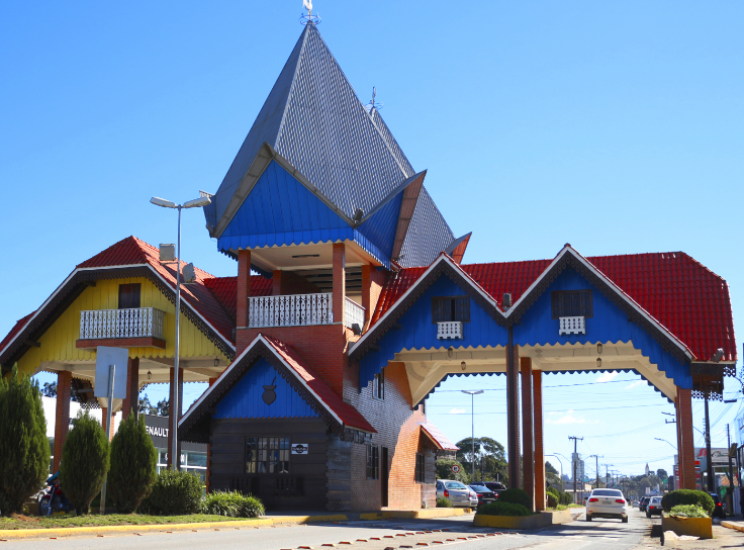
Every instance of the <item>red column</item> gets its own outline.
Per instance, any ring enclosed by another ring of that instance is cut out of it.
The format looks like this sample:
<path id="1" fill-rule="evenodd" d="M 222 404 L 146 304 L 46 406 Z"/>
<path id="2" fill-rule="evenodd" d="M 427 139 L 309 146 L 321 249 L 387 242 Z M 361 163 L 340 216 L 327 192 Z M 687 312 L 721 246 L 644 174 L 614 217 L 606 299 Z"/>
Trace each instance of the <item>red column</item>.
<path id="1" fill-rule="evenodd" d="M 52 473 L 58 471 L 60 463 L 62 459 L 62 452 L 69 426 L 71 389 L 72 373 L 67 371 L 60 371 L 58 374 L 57 387 L 55 428 L 54 453 Z"/>
<path id="2" fill-rule="evenodd" d="M 685 487 L 684 482 L 684 473 L 681 467 L 680 456 L 680 449 L 682 449 L 681 438 L 680 423 L 680 419 L 678 403 L 678 395 L 675 399 L 675 404 L 676 424 L 677 450 L 678 472 L 679 478 L 678 482 L 678 486 L 675 486 L 675 489 L 680 489 Z"/>
<path id="3" fill-rule="evenodd" d="M 676 404 L 678 420 L 677 426 L 680 445 L 678 449 L 679 464 L 682 488 L 689 489 L 696 489 L 694 440 L 691 390 L 677 387 L 677 395 Z"/>
<path id="4" fill-rule="evenodd" d="M 236 314 L 236 325 L 238 329 L 248 327 L 249 313 L 249 301 L 251 281 L 250 279 L 251 259 L 251 250 L 239 250 L 238 255 L 237 303 Z"/>
<path id="5" fill-rule="evenodd" d="M 183 369 L 179 369 L 179 377 L 177 390 L 179 398 L 179 411 L 174 411 L 171 405 L 169 413 L 168 451 L 167 449 L 168 457 L 167 466 L 170 468 L 173 462 L 172 451 L 174 429 L 182 415 L 183 389 Z M 174 374 L 175 370 L 172 366 L 170 369 L 170 404 L 174 404 L 174 392 L 176 389 L 174 382 Z M 181 443 L 179 439 L 178 444 L 178 456 L 176 460 L 177 469 L 180 469 Z"/>
<path id="6" fill-rule="evenodd" d="M 533 512 L 535 509 L 535 467 L 534 444 L 533 403 L 532 385 L 533 379 L 532 363 L 531 358 L 527 357 L 520 358 L 521 381 L 522 407 L 523 464 L 523 489 L 531 499 Z"/>
<path id="7" fill-rule="evenodd" d="M 333 293 L 332 297 L 333 303 L 333 319 L 334 323 L 344 324 L 345 294 L 345 243 L 333 243 Z"/>
<path id="8" fill-rule="evenodd" d="M 276 296 L 282 294 L 282 270 L 274 270 L 272 276 L 272 295 Z"/>
<path id="9" fill-rule="evenodd" d="M 543 431 L 542 387 L 542 371 L 538 370 L 533 370 L 534 431 L 534 453 L 535 475 L 535 509 L 542 512 L 546 507 L 546 479 L 544 454 Z"/>
<path id="10" fill-rule="evenodd" d="M 129 358 L 128 362 L 127 385 L 127 391 L 125 399 L 123 400 L 122 413 L 122 422 L 129 416 L 130 411 L 134 413 L 136 418 L 138 418 L 138 406 L 139 384 L 139 358 Z"/>
<path id="11" fill-rule="evenodd" d="M 506 354 L 507 364 L 507 421 L 508 443 L 508 467 L 509 477 L 508 484 L 509 488 L 520 488 L 520 459 L 519 408 L 518 374 L 519 370 L 519 355 L 518 346 L 514 346 L 511 342 L 507 346 Z"/>
<path id="12" fill-rule="evenodd" d="M 362 305 L 365 309 L 365 321 L 369 320 L 371 313 L 371 274 L 372 266 L 368 264 L 364 264 L 362 267 Z"/>

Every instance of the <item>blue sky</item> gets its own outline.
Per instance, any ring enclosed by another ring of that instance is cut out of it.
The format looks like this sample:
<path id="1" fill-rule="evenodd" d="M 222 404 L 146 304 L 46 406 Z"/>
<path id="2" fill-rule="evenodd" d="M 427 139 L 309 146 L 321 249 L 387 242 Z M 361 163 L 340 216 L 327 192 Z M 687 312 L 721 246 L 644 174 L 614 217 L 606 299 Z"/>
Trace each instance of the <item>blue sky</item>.
<path id="1" fill-rule="evenodd" d="M 729 282 L 735 315 L 744 308 L 741 222 L 744 107 L 743 39 L 740 29 L 744 8 L 742 1 L 566 2 L 362 2 L 315 0 L 323 21 L 319 29 L 360 97 L 367 102 L 375 85 L 385 118 L 416 170 L 428 169 L 427 186 L 457 235 L 474 231 L 465 262 L 552 258 L 567 241 L 585 256 L 656 251 L 686 251 Z M 0 10 L 1 129 L 0 152 L 3 232 L 0 298 L 0 333 L 40 304 L 76 264 L 131 233 L 153 244 L 174 240 L 175 216 L 147 203 L 152 194 L 179 201 L 197 197 L 199 189 L 215 192 L 299 35 L 300 1 L 202 3 L 203 2 L 5 2 Z M 583 452 L 618 457 L 662 457 L 669 446 L 652 438 L 675 439 L 659 412 L 672 410 L 651 388 L 612 381 L 605 386 L 581 385 L 546 390 L 546 410 L 555 411 L 546 441 L 546 449 L 569 454 L 568 435 L 586 435 Z M 184 257 L 216 275 L 235 275 L 236 264 L 217 252 L 199 212 L 187 212 L 184 221 Z M 470 409 L 457 392 L 439 392 L 430 400 L 431 417 L 455 440 L 470 434 L 469 420 L 449 410 Z M 480 433 L 505 441 L 503 391 L 489 392 Z M 740 406 L 713 405 L 714 439 Z M 547 376 L 544 384 L 585 384 L 600 375 Z M 474 378 L 445 383 L 441 389 L 466 389 L 482 381 Z M 589 434 L 619 434 L 636 427 L 638 434 L 591 439 Z M 482 382 L 502 389 L 502 377 Z M 593 411 L 604 403 L 627 407 Z M 185 395 L 195 398 L 200 390 L 194 385 Z M 659 429 L 640 430 L 656 419 Z M 669 467 L 672 460 L 660 459 L 659 467 Z M 641 469 L 627 461 L 628 473 Z M 614 380 L 637 378 L 621 373 Z"/>

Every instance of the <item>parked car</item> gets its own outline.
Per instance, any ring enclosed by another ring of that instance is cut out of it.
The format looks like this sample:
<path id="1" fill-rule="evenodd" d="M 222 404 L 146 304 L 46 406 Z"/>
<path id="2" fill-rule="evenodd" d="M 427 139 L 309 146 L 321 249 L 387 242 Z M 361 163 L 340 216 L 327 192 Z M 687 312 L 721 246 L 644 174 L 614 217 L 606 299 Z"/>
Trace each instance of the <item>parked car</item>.
<path id="1" fill-rule="evenodd" d="M 640 512 L 645 512 L 649 501 L 649 497 L 642 497 L 639 502 L 639 503 L 638 507 Z"/>
<path id="2" fill-rule="evenodd" d="M 727 513 L 725 503 L 722 502 L 718 494 L 714 493 L 708 493 L 714 501 L 715 507 L 713 512 L 712 517 L 717 517 L 721 519 L 726 519 Z"/>
<path id="3" fill-rule="evenodd" d="M 471 489 L 460 482 L 451 480 L 437 480 L 437 498 L 448 498 L 454 507 L 476 507 L 478 501 L 477 494 L 473 492 L 471 498 Z"/>
<path id="4" fill-rule="evenodd" d="M 657 515 L 661 516 L 662 512 L 662 508 L 661 503 L 662 497 L 658 496 L 654 496 L 656 497 L 651 497 L 647 504 L 646 510 L 646 514 L 647 518 L 651 518 L 652 515 Z"/>
<path id="5" fill-rule="evenodd" d="M 497 495 L 492 492 L 488 487 L 484 485 L 473 484 L 469 487 L 477 494 L 477 508 L 485 504 L 489 504 L 497 501 Z"/>
<path id="6" fill-rule="evenodd" d="M 592 521 L 593 517 L 616 518 L 621 519 L 623 523 L 628 523 L 628 509 L 627 502 L 620 490 L 612 489 L 593 489 L 587 500 L 585 517 L 587 521 Z"/>
<path id="7" fill-rule="evenodd" d="M 499 482 L 481 481 L 476 481 L 471 484 L 471 486 L 476 485 L 484 486 L 492 492 L 498 499 L 498 494 L 503 491 L 507 489 L 503 484 Z"/>

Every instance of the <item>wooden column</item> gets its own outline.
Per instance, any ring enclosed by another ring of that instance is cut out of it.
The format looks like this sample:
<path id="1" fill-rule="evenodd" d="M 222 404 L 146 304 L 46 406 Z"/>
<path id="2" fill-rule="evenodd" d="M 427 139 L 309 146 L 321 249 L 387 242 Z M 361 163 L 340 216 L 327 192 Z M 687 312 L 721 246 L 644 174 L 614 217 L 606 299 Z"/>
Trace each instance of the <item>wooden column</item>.
<path id="1" fill-rule="evenodd" d="M 518 347 L 513 345 L 511 331 L 510 329 L 509 341 L 506 352 L 507 367 L 507 419 L 508 441 L 508 467 L 509 477 L 508 484 L 509 488 L 520 488 L 520 445 L 519 422 L 519 396 L 518 385 L 519 356 Z"/>
<path id="2" fill-rule="evenodd" d="M 272 274 L 272 295 L 277 296 L 282 294 L 282 270 L 274 270 Z"/>
<path id="3" fill-rule="evenodd" d="M 179 411 L 174 411 L 172 405 L 174 402 L 174 392 L 176 388 L 174 384 L 174 378 L 175 368 L 170 367 L 170 397 L 169 420 L 168 443 L 168 458 L 167 465 L 170 469 L 173 463 L 172 451 L 174 429 L 177 425 L 177 423 L 181 416 L 183 397 L 183 369 L 179 368 L 178 384 L 177 388 L 178 394 Z M 180 470 L 180 464 L 181 444 L 180 439 L 177 443 L 178 447 L 178 457 L 175 458 L 175 463 L 178 470 Z"/>
<path id="4" fill-rule="evenodd" d="M 236 327 L 239 329 L 248 327 L 249 323 L 249 299 L 251 288 L 251 281 L 250 277 L 251 265 L 251 250 L 239 250 L 238 255 L 237 304 L 236 302 Z"/>
<path id="5" fill-rule="evenodd" d="M 521 382 L 522 406 L 523 472 L 523 480 L 522 487 L 529 497 L 532 502 L 532 510 L 535 511 L 535 467 L 534 444 L 533 402 L 532 385 L 533 381 L 532 360 L 528 357 L 522 357 L 520 360 Z"/>
<path id="6" fill-rule="evenodd" d="M 677 387 L 677 395 L 676 404 L 678 421 L 677 426 L 679 442 L 678 455 L 682 489 L 696 489 L 696 483 L 694 442 L 691 389 L 684 389 Z"/>
<path id="7" fill-rule="evenodd" d="M 129 416 L 131 410 L 137 419 L 139 414 L 138 408 L 139 382 L 139 358 L 129 358 L 128 362 L 127 385 L 127 391 L 125 399 L 123 400 L 122 413 L 122 422 Z"/>
<path id="8" fill-rule="evenodd" d="M 542 371 L 533 369 L 534 434 L 534 454 L 535 476 L 535 507 L 536 511 L 544 511 L 546 507 L 546 481 L 544 451 L 543 432 L 542 381 Z"/>
<path id="9" fill-rule="evenodd" d="M 372 267 L 369 263 L 362 266 L 362 305 L 365 309 L 365 321 L 370 320 L 371 310 L 371 273 Z"/>
<path id="10" fill-rule="evenodd" d="M 333 243 L 333 293 L 332 297 L 333 305 L 333 322 L 337 324 L 344 324 L 345 297 L 345 243 Z"/>
<path id="11" fill-rule="evenodd" d="M 56 406 L 55 433 L 52 473 L 57 472 L 61 461 L 63 448 L 69 428 L 70 410 L 71 388 L 72 374 L 68 371 L 58 371 Z"/>
<path id="12" fill-rule="evenodd" d="M 684 474 L 683 470 L 681 466 L 680 457 L 680 451 L 682 448 L 681 439 L 680 422 L 679 407 L 677 406 L 679 393 L 675 399 L 676 431 L 678 469 L 678 473 L 679 479 L 674 482 L 678 484 L 674 488 L 676 489 L 681 489 L 685 487 L 684 482 Z"/>

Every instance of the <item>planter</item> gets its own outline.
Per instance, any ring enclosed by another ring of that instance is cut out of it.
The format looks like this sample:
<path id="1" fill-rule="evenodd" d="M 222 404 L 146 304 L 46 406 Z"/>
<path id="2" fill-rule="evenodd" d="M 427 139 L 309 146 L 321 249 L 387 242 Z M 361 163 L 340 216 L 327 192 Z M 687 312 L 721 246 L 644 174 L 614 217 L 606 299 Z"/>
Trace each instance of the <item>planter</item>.
<path id="1" fill-rule="evenodd" d="M 662 532 L 671 531 L 680 536 L 684 535 L 695 536 L 704 539 L 713 539 L 712 528 L 712 518 L 678 518 L 672 517 L 662 514 Z"/>
<path id="2" fill-rule="evenodd" d="M 476 514 L 473 524 L 482 527 L 489 527 L 505 529 L 513 529 L 522 530 L 537 529 L 557 524 L 567 523 L 571 521 L 571 515 L 569 510 L 564 510 L 555 512 L 542 512 L 529 516 L 513 517 L 515 516 L 500 516 Z"/>

